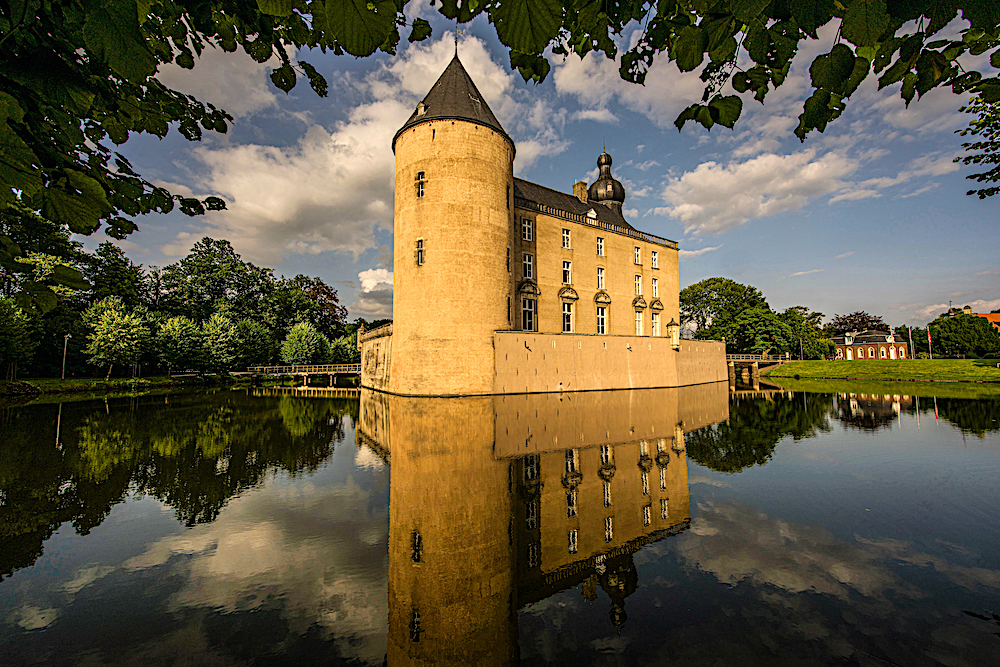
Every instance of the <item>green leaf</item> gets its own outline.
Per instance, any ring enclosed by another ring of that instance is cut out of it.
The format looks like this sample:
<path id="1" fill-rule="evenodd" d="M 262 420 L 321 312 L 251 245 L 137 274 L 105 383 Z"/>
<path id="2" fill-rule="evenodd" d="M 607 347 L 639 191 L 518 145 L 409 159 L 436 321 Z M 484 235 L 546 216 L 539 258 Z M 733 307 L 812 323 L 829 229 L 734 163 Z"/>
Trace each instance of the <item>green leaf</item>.
<path id="1" fill-rule="evenodd" d="M 770 4 L 770 0 L 733 0 L 731 6 L 734 17 L 743 23 L 747 23 L 755 18 L 759 18 L 764 9 Z M 762 17 L 766 20 L 767 17 Z"/>
<path id="2" fill-rule="evenodd" d="M 878 42 L 879 38 L 889 25 L 889 16 L 887 12 L 885 0 L 853 0 L 849 6 L 843 20 L 841 31 L 843 37 L 857 46 L 873 46 Z"/>
<path id="3" fill-rule="evenodd" d="M 48 278 L 59 284 L 77 290 L 83 290 L 87 289 L 91 286 L 86 280 L 81 272 L 74 268 L 60 264 L 55 264 L 52 268 L 52 274 Z"/>
<path id="4" fill-rule="evenodd" d="M 295 86 L 297 78 L 293 69 L 290 63 L 287 62 L 270 72 L 270 77 L 275 86 L 287 93 Z"/>
<path id="5" fill-rule="evenodd" d="M 107 200 L 103 189 L 99 183 L 81 172 L 67 169 L 67 179 L 62 179 L 61 183 L 52 184 L 42 191 L 42 215 L 55 222 L 66 224 L 74 233 L 89 234 L 96 230 L 102 217 L 112 210 Z"/>
<path id="6" fill-rule="evenodd" d="M 688 120 L 694 120 L 701 105 L 697 104 L 693 104 L 681 112 L 676 119 L 674 123 L 678 130 L 681 131 L 683 127 Z"/>
<path id="7" fill-rule="evenodd" d="M 545 79 L 550 70 L 550 65 L 547 59 L 539 55 L 527 54 L 512 50 L 510 53 L 510 64 L 512 68 L 518 70 L 525 82 L 532 81 L 539 83 Z"/>
<path id="8" fill-rule="evenodd" d="M 89 52 L 99 60 L 105 63 L 114 71 L 130 81 L 141 81 L 156 72 L 156 60 L 148 49 L 139 27 L 137 6 L 135 0 L 106 0 L 101 4 L 97 5 L 88 12 L 83 31 L 84 41 Z"/>
<path id="9" fill-rule="evenodd" d="M 831 91 L 840 91 L 851 75 L 854 67 L 855 57 L 850 48 L 843 44 L 837 44 L 830 53 L 818 56 L 810 66 L 810 73 L 813 86 L 817 88 L 824 88 Z"/>
<path id="10" fill-rule="evenodd" d="M 432 28 L 428 21 L 418 18 L 412 20 L 413 21 L 410 34 L 407 40 L 411 43 L 425 40 L 432 35 Z"/>
<path id="11" fill-rule="evenodd" d="M 751 81 L 749 76 L 744 72 L 738 72 L 732 76 L 731 82 L 733 87 L 736 91 L 741 93 L 745 92 L 749 89 Z"/>
<path id="12" fill-rule="evenodd" d="M 372 54 L 382 45 L 394 28 L 396 9 L 393 0 L 381 0 L 371 3 L 364 0 L 325 0 L 325 14 L 327 22 L 327 30 L 335 37 L 338 44 L 346 52 L 357 57 L 364 57 Z M 374 10 L 367 8 L 370 3 Z"/>
<path id="13" fill-rule="evenodd" d="M 918 78 L 917 74 L 908 71 L 903 79 L 903 84 L 901 90 L 901 97 L 905 100 L 907 107 L 913 99 Z"/>
<path id="14" fill-rule="evenodd" d="M 32 281 L 26 281 L 22 286 L 22 291 L 15 295 L 15 301 L 22 309 L 39 310 L 43 313 L 49 312 L 57 305 L 58 301 L 57 295 L 48 287 L 40 283 Z"/>
<path id="15" fill-rule="evenodd" d="M 293 7 L 292 0 L 257 0 L 258 7 L 262 13 L 273 16 L 285 17 L 291 15 Z"/>
<path id="16" fill-rule="evenodd" d="M 803 142 L 808 132 L 813 129 L 817 129 L 822 132 L 830 118 L 831 112 L 829 105 L 831 98 L 830 92 L 823 89 L 818 89 L 805 101 L 803 113 L 799 117 L 800 123 L 794 132 Z"/>
<path id="17" fill-rule="evenodd" d="M 704 53 L 708 43 L 708 37 L 704 29 L 698 26 L 685 26 L 678 31 L 678 37 L 674 46 L 674 55 L 678 68 L 682 71 L 692 71 L 701 64 L 704 58 Z"/>
<path id="18" fill-rule="evenodd" d="M 321 97 L 326 97 L 328 93 L 328 85 L 326 79 L 310 64 L 300 60 L 299 64 L 303 69 L 306 74 L 312 88 Z"/>
<path id="19" fill-rule="evenodd" d="M 834 0 L 791 0 L 788 5 L 796 24 L 806 33 L 815 38 L 817 28 L 827 23 L 834 16 Z"/>
<path id="20" fill-rule="evenodd" d="M 990 57 L 990 61 L 991 65 L 995 68 L 1000 69 L 1000 48 L 992 53 Z"/>
<path id="21" fill-rule="evenodd" d="M 742 113 L 743 102 L 739 96 L 722 96 L 716 95 L 709 103 L 709 107 L 713 120 L 717 123 L 732 129 Z"/>
<path id="22" fill-rule="evenodd" d="M 526 53 L 541 53 L 557 34 L 562 23 L 563 9 L 560 0 L 504 0 L 498 4 L 493 4 L 490 8 L 490 17 L 496 29 L 498 38 L 506 47 Z"/>

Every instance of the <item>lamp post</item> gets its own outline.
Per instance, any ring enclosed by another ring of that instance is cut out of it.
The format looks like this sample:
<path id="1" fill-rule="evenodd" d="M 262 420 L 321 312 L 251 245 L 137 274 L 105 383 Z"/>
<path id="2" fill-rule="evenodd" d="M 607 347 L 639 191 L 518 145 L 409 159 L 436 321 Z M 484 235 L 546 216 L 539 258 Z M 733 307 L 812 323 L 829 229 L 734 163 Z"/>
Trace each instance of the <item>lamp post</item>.
<path id="1" fill-rule="evenodd" d="M 65 370 L 66 356 L 68 343 L 68 339 L 71 338 L 71 334 L 68 333 L 64 335 L 64 348 L 62 364 L 62 379 L 65 380 Z"/>
<path id="2" fill-rule="evenodd" d="M 679 350 L 680 346 L 680 326 L 673 317 L 666 327 L 671 340 L 672 349 Z"/>

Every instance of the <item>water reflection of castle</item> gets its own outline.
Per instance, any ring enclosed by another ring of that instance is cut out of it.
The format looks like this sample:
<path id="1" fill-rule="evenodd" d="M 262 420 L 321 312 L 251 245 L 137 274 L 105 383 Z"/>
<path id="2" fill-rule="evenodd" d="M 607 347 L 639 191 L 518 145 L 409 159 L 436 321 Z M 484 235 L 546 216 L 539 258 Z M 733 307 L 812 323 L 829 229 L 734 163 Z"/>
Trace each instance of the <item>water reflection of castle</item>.
<path id="1" fill-rule="evenodd" d="M 842 393 L 835 396 L 834 408 L 843 423 L 864 430 L 876 430 L 890 425 L 892 421 L 899 419 L 901 412 L 909 411 L 913 405 L 913 398 L 908 395 L 885 395 L 862 393 Z"/>
<path id="2" fill-rule="evenodd" d="M 673 389 L 441 399 L 392 396 L 362 391 L 357 438 L 391 461 L 389 548 L 389 617 L 388 664 L 511 664 L 517 661 L 517 609 L 582 583 L 583 596 L 595 601 L 599 587 L 611 598 L 610 621 L 619 626 L 626 621 L 625 600 L 639 585 L 632 554 L 644 545 L 684 530 L 690 521 L 684 433 L 728 418 L 728 392 L 725 383 Z"/>

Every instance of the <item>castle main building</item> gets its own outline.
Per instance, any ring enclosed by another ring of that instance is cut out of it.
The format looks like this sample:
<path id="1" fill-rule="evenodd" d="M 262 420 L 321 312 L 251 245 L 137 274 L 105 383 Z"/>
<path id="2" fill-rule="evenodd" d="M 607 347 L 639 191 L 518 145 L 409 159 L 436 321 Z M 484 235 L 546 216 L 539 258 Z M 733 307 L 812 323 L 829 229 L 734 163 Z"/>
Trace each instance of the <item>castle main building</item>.
<path id="1" fill-rule="evenodd" d="M 570 195 L 513 176 L 515 144 L 499 123 L 456 55 L 395 137 L 394 276 L 393 325 L 361 334 L 362 386 L 404 395 L 475 395 L 677 386 L 727 380 L 724 345 L 720 342 L 679 340 L 678 243 L 636 230 L 623 216 L 624 186 L 611 175 L 612 157 L 605 152 L 598 157 L 599 177 L 591 186 L 576 182 Z"/>

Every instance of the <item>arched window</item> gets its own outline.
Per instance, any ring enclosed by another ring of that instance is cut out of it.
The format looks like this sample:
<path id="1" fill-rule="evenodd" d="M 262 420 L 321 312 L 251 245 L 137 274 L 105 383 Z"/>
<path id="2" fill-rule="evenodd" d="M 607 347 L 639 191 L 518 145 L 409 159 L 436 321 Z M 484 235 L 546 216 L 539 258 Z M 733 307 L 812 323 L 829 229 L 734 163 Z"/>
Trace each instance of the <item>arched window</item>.
<path id="1" fill-rule="evenodd" d="M 852 348 L 847 348 L 846 350 L 847 360 L 853 360 L 853 357 Z"/>
<path id="2" fill-rule="evenodd" d="M 887 351 L 885 347 L 880 347 L 879 352 L 881 360 L 882 359 L 886 359 L 887 357 Z"/>
<path id="3" fill-rule="evenodd" d="M 906 357 L 905 347 L 900 347 L 899 350 L 899 358 L 902 359 Z"/>
<path id="4" fill-rule="evenodd" d="M 843 349 L 841 348 L 837 348 L 836 355 L 836 359 L 843 359 Z"/>
<path id="5" fill-rule="evenodd" d="M 874 359 L 875 355 L 874 348 L 869 347 L 868 350 L 868 358 L 870 359 Z"/>

